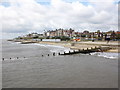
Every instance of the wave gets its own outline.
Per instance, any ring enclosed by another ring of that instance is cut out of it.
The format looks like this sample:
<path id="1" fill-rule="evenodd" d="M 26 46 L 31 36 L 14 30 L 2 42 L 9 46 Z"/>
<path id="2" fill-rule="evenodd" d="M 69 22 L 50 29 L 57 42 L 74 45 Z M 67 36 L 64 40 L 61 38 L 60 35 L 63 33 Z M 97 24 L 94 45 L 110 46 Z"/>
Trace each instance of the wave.
<path id="1" fill-rule="evenodd" d="M 113 59 L 118 59 L 119 57 L 119 55 L 120 53 L 116 53 L 104 52 L 94 52 L 96 53 L 91 53 L 91 55 L 93 55 L 106 58 Z"/>
<path id="2" fill-rule="evenodd" d="M 62 46 L 54 45 L 42 44 L 33 43 L 28 45 L 36 45 L 48 48 L 50 51 L 51 52 L 59 53 L 59 52 L 63 53 L 61 52 L 68 52 L 72 49 Z"/>
<path id="3" fill-rule="evenodd" d="M 15 44 L 20 44 L 22 42 L 10 42 L 8 43 Z"/>

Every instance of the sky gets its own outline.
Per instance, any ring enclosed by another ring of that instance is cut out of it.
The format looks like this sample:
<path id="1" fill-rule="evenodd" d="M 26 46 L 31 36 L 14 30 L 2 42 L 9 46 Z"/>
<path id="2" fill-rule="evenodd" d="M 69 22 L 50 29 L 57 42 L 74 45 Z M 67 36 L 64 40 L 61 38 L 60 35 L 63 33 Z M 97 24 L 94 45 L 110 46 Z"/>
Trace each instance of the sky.
<path id="1" fill-rule="evenodd" d="M 42 33 L 45 31 L 50 30 L 54 30 L 60 28 L 67 29 L 71 28 L 78 32 L 81 32 L 85 30 L 88 30 L 92 32 L 95 31 L 100 30 L 104 32 L 112 30 L 118 31 L 118 0 L 1 0 L 0 3 L 0 34 L 1 32 L 0 38 L 16 38 L 14 37 L 20 36 L 33 32 Z"/>

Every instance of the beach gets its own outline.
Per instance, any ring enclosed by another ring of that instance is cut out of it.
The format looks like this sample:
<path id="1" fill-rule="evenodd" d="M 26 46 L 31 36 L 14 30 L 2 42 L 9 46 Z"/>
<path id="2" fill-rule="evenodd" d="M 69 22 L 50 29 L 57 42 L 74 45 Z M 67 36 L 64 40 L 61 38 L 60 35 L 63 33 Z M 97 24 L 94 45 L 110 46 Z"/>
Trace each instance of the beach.
<path id="1" fill-rule="evenodd" d="M 20 42 L 24 44 L 35 43 L 43 44 L 54 45 L 66 47 L 74 50 L 83 49 L 91 48 L 92 46 L 92 48 L 97 47 L 103 46 L 104 47 L 110 47 L 111 49 L 104 51 L 107 52 L 120 53 L 120 43 L 119 45 L 120 42 L 118 41 L 111 41 L 108 43 L 105 41 L 93 41 L 95 42 L 89 41 L 82 41 L 78 42 L 72 41 L 61 41 L 57 42 L 45 41 L 39 41 L 25 40 L 17 40 L 19 41 L 15 40 L 15 42 L 18 41 L 16 42 Z"/>
<path id="2" fill-rule="evenodd" d="M 92 55 L 86 54 L 78 54 L 66 56 L 61 56 L 57 55 L 53 56 L 53 52 L 59 53 L 57 52 L 59 51 L 63 52 L 64 50 L 68 51 L 71 49 L 58 46 L 50 45 L 33 43 L 31 44 L 22 44 L 13 42 L 3 41 L 2 51 L 2 55 L 5 59 L 2 63 L 2 87 L 5 88 L 117 88 L 118 86 L 118 58 L 107 58 L 102 56 L 98 56 L 97 54 Z M 19 57 L 19 59 L 16 58 Z"/>
<path id="3" fill-rule="evenodd" d="M 93 42 L 90 41 L 86 42 L 62 42 L 64 43 L 59 42 L 55 43 L 57 42 L 40 42 L 38 43 L 47 44 L 54 45 L 58 45 L 71 48 L 72 49 L 77 49 L 75 50 L 81 49 L 85 49 L 93 47 L 106 46 L 108 46 L 112 48 L 112 49 L 105 52 L 112 52 L 116 53 L 120 52 L 120 50 L 119 52 L 120 47 L 118 47 L 118 44 L 120 43 L 116 42 L 111 42 L 107 44 L 106 42 Z M 72 43 L 74 43 L 74 46 L 71 46 Z"/>

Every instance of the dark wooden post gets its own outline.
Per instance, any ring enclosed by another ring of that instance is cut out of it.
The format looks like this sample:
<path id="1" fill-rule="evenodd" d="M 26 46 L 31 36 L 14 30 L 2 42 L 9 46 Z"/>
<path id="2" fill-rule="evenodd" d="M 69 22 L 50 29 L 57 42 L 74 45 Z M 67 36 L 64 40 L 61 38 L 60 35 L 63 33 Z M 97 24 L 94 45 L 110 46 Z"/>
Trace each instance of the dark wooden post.
<path id="1" fill-rule="evenodd" d="M 55 53 L 53 53 L 53 56 L 55 56 Z"/>
<path id="2" fill-rule="evenodd" d="M 89 50 L 88 47 L 87 50 Z"/>
<path id="3" fill-rule="evenodd" d="M 75 54 L 75 49 L 74 52 Z"/>
<path id="4" fill-rule="evenodd" d="M 70 50 L 69 53 L 71 53 Z"/>
<path id="5" fill-rule="evenodd" d="M 60 52 L 57 54 L 60 55 Z"/>

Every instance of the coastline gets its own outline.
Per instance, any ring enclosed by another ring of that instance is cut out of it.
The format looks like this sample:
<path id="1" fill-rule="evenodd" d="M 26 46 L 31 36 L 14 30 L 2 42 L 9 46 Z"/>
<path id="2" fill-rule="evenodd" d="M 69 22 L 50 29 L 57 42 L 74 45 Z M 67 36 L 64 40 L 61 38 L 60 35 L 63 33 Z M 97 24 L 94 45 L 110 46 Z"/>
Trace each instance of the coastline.
<path id="1" fill-rule="evenodd" d="M 69 48 L 73 50 L 83 49 L 84 48 L 85 49 L 93 47 L 94 49 L 94 47 L 105 46 L 111 47 L 111 49 L 104 52 L 118 53 L 120 53 L 119 48 L 120 50 L 119 46 L 115 45 L 110 45 L 112 44 L 107 45 L 107 44 L 102 45 L 102 44 L 91 43 L 87 44 L 85 42 L 75 43 L 77 42 L 37 42 L 41 44 L 45 44 L 54 45 L 61 46 Z M 74 43 L 76 45 L 72 46 L 71 46 L 71 43 Z"/>
<path id="2" fill-rule="evenodd" d="M 105 52 L 120 53 L 120 52 L 119 48 L 120 49 L 119 45 L 120 47 L 119 42 L 115 41 L 111 41 L 108 43 L 107 43 L 104 41 L 94 41 L 96 42 L 88 41 L 83 41 L 79 42 L 71 41 L 61 41 L 57 42 L 45 41 L 39 41 L 25 40 L 9 40 L 7 41 L 21 42 L 21 44 L 27 44 L 32 43 L 45 44 L 52 45 L 61 46 L 69 48 L 73 50 L 83 49 L 87 49 L 88 47 L 88 49 L 92 47 L 92 48 L 97 47 L 109 47 L 112 49 L 104 51 Z"/>

